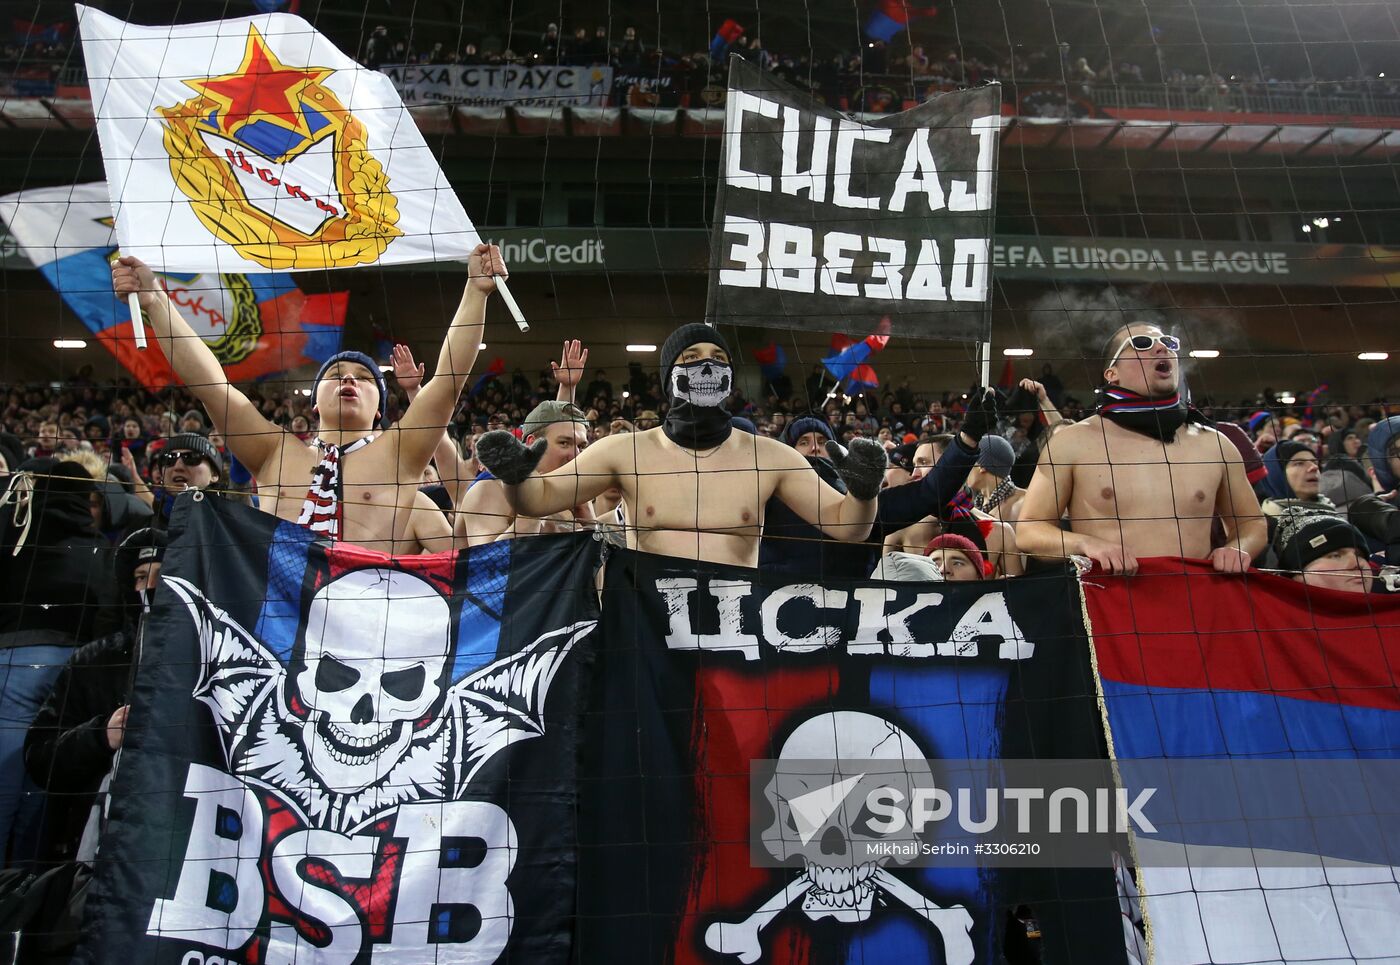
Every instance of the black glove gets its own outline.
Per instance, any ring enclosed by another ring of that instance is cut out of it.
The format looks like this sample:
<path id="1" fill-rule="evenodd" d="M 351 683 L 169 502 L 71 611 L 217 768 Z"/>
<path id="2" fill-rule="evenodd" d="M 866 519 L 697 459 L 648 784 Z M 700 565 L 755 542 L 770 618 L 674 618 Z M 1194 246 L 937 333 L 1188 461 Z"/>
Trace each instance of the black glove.
<path id="1" fill-rule="evenodd" d="M 858 437 L 851 440 L 849 451 L 834 440 L 828 440 L 825 445 L 828 455 L 850 494 L 861 500 L 875 499 L 880 491 L 888 464 L 887 456 L 883 446 L 874 440 Z"/>
<path id="2" fill-rule="evenodd" d="M 998 417 L 997 393 L 995 389 L 974 386 L 970 391 L 968 405 L 961 431 L 969 436 L 975 445 L 989 431 L 995 427 Z"/>
<path id="3" fill-rule="evenodd" d="M 547 440 L 543 438 L 538 439 L 528 448 L 511 432 L 503 430 L 493 430 L 482 435 L 478 441 L 476 451 L 479 462 L 498 479 L 509 485 L 519 484 L 531 475 L 540 461 L 548 445 Z"/>

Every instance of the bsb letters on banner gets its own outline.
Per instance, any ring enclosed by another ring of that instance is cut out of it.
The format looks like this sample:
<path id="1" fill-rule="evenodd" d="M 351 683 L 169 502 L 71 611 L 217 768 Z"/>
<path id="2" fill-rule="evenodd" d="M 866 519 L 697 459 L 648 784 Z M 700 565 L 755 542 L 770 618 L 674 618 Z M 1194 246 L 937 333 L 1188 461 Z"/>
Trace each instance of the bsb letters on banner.
<path id="1" fill-rule="evenodd" d="M 80 961 L 144 963 L 235 962 L 566 963 L 571 953 L 575 895 L 576 758 L 580 676 L 597 619 L 597 543 L 589 536 L 507 541 L 463 552 L 398 558 L 312 539 L 306 531 L 229 501 L 181 496 L 154 610 L 146 626 L 127 739 L 116 774 Z"/>
<path id="2" fill-rule="evenodd" d="M 991 240 L 1001 101 L 998 85 L 943 94 L 900 114 L 848 116 L 832 109 L 736 56 L 731 58 L 719 187 L 716 198 L 707 314 L 710 321 L 867 334 L 887 315 L 896 334 L 969 342 L 988 340 L 990 327 Z"/>
<path id="3" fill-rule="evenodd" d="M 298 16 L 280 14 L 153 28 L 133 25 L 79 4 L 80 33 L 121 250 L 161 269 L 237 274 L 465 259 L 480 239 L 388 76 L 358 65 Z"/>
<path id="4" fill-rule="evenodd" d="M 907 857 L 866 861 L 860 853 L 859 789 L 806 842 L 782 832 L 793 800 L 808 788 L 787 785 L 784 764 L 828 758 L 881 759 L 910 775 L 944 760 L 1030 757 L 1091 759 L 1102 755 L 1102 730 L 1076 583 L 1066 572 L 987 583 L 887 584 L 833 581 L 819 585 L 766 582 L 760 572 L 616 550 L 608 560 L 597 661 L 582 731 L 578 953 L 581 962 L 771 963 L 999 963 L 1012 906 L 1028 903 L 1041 923 L 1044 962 L 1105 965 L 1124 961 L 1124 942 L 1112 870 L 909 866 Z M 750 808 L 750 763 L 758 758 L 778 761 L 770 793 Z M 755 867 L 750 820 L 775 831 L 761 846 L 774 867 Z"/>

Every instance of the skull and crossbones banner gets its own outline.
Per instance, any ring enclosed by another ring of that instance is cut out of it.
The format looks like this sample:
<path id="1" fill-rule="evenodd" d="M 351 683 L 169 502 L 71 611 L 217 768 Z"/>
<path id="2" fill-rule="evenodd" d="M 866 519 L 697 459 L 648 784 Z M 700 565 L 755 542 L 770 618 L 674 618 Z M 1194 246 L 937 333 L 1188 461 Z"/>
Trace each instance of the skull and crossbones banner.
<path id="1" fill-rule="evenodd" d="M 594 582 L 599 544 L 585 535 L 497 543 L 468 551 L 399 558 L 316 539 L 303 529 L 225 500 L 181 498 L 144 643 L 85 931 L 82 961 L 170 963 L 567 962 L 575 885 L 576 744 L 581 679 L 598 614 Z"/>
<path id="2" fill-rule="evenodd" d="M 584 725 L 580 827 L 579 950 L 584 961 L 665 961 L 699 964 L 912 962 L 998 965 L 1011 937 L 1026 942 L 1025 909 L 1039 924 L 1040 961 L 1070 963 L 1124 961 L 1124 941 L 1112 870 L 921 866 L 897 856 L 867 861 L 859 852 L 870 827 L 861 811 L 865 782 L 913 779 L 938 761 L 1011 758 L 1096 759 L 1105 754 L 1077 582 L 1067 571 L 978 583 L 789 582 L 763 572 L 618 551 L 608 561 L 596 663 Z M 799 765 L 839 758 L 860 762 L 858 775 L 819 772 L 817 783 L 837 788 L 843 802 L 807 829 L 793 823 L 796 801 L 820 792 Z M 773 760 L 769 780 L 750 785 L 750 764 Z"/>

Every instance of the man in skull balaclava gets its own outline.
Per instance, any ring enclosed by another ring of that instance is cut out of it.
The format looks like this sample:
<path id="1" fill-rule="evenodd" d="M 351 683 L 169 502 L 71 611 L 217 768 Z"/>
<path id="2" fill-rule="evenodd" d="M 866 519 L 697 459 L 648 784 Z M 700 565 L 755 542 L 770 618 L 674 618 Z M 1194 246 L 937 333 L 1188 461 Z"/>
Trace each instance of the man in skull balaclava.
<path id="1" fill-rule="evenodd" d="M 766 503 L 778 492 L 801 518 L 832 539 L 857 542 L 867 537 L 887 462 L 883 448 L 873 440 L 857 439 L 850 449 L 829 448 L 830 465 L 842 488 L 826 483 L 799 454 L 778 441 L 744 432 L 735 433 L 725 403 L 735 385 L 728 345 L 716 330 L 704 324 L 687 324 L 666 340 L 661 359 L 662 384 L 672 403 L 664 427 L 601 438 L 568 464 L 543 474 L 535 472 L 546 447 L 539 442 L 528 448 L 510 432 L 494 431 L 483 435 L 476 450 L 483 464 L 502 482 L 513 512 L 529 516 L 545 516 L 592 499 L 611 488 L 622 491 L 628 519 L 636 522 L 626 533 L 628 545 L 641 551 L 743 566 L 756 566 Z"/>
<path id="2" fill-rule="evenodd" d="M 663 428 L 668 439 L 685 448 L 700 450 L 713 448 L 727 439 L 731 431 L 730 416 L 725 404 L 733 390 L 733 375 L 729 347 L 717 329 L 702 323 L 690 323 L 680 327 L 666 339 L 661 352 L 661 384 L 668 397 L 670 405 Z"/>

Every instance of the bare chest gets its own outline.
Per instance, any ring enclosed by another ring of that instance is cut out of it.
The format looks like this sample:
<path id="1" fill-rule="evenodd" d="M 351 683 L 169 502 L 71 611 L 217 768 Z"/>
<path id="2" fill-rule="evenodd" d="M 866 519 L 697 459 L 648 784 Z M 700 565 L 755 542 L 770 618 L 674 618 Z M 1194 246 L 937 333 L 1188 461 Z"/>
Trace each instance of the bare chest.
<path id="1" fill-rule="evenodd" d="M 772 485 L 766 487 L 755 465 L 752 453 L 721 451 L 708 456 L 699 456 L 652 447 L 650 451 L 639 450 L 635 483 L 626 489 L 633 521 L 639 527 L 747 534 L 757 534 L 762 519 L 761 510 Z"/>
<path id="2" fill-rule="evenodd" d="M 398 485 L 393 460 L 366 447 L 363 451 L 341 455 L 332 472 L 313 451 L 291 453 L 281 461 L 275 486 L 259 480 L 259 498 L 272 504 L 265 507 L 281 519 L 303 523 L 311 513 L 330 510 L 330 499 L 340 516 L 341 539 L 370 546 L 403 538 L 408 526 L 417 486 Z"/>
<path id="3" fill-rule="evenodd" d="M 1217 446 L 1196 436 L 1167 444 L 1134 434 L 1129 438 L 1110 437 L 1076 465 L 1071 513 L 1077 518 L 1109 517 L 1124 520 L 1177 519 L 1212 516 L 1225 467 Z"/>

